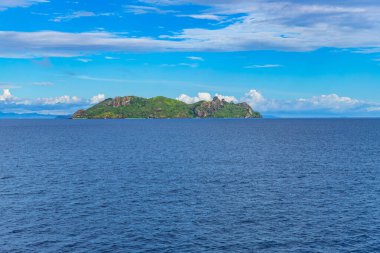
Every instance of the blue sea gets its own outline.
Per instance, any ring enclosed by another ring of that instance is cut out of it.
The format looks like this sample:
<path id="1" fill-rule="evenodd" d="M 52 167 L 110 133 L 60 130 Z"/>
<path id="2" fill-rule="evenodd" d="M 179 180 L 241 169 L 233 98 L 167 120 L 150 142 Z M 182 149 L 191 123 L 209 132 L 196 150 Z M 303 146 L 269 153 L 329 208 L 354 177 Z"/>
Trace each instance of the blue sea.
<path id="1" fill-rule="evenodd" d="M 0 252 L 324 252 L 380 252 L 380 119 L 300 119 L 278 120 L 207 120 L 0 120 Z"/>

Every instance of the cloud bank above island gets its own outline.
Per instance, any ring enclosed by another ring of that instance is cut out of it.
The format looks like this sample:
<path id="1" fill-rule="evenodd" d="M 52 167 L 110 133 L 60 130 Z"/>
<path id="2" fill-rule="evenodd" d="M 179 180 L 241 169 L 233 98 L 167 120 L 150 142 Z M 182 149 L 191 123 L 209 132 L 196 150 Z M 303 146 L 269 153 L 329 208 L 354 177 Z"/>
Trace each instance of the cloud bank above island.
<path id="1" fill-rule="evenodd" d="M 308 114 L 311 117 L 335 117 L 341 115 L 357 116 L 364 115 L 370 117 L 376 117 L 380 115 L 380 103 L 362 101 L 348 97 L 344 97 L 334 94 L 315 96 L 308 98 L 301 98 L 292 100 L 268 99 L 261 93 L 255 89 L 251 89 L 239 98 L 232 96 L 218 94 L 212 95 L 206 92 L 200 92 L 194 97 L 184 94 L 179 95 L 176 99 L 185 103 L 190 104 L 202 101 L 210 101 L 215 97 L 226 100 L 227 102 L 240 103 L 244 102 L 249 104 L 253 109 L 266 115 L 282 117 L 303 117 Z M 50 98 L 24 99 L 13 96 L 9 89 L 4 89 L 2 94 L 0 94 L 0 111 L 8 113 L 34 113 L 56 115 L 68 115 L 73 113 L 79 109 L 86 109 L 94 105 L 103 101 L 107 98 L 104 94 L 99 94 L 87 99 L 76 96 L 68 96 L 66 95 Z"/>
<path id="2" fill-rule="evenodd" d="M 336 94 L 332 94 L 309 97 L 310 98 L 300 98 L 291 100 L 273 99 L 265 98 L 263 94 L 254 89 L 251 89 L 240 98 L 238 99 L 232 96 L 223 96 L 219 94 L 214 95 L 229 102 L 233 102 L 237 103 L 246 102 L 255 110 L 267 115 L 283 117 L 305 117 L 307 114 L 311 117 L 328 117 L 342 115 L 356 116 L 361 115 L 377 117 L 380 111 L 380 103 L 362 101 L 348 97 L 340 96 Z M 203 100 L 207 101 L 211 101 L 213 97 L 210 93 L 198 93 L 197 97 L 191 97 L 185 94 L 180 95 L 177 99 L 188 104 L 198 102 Z"/>

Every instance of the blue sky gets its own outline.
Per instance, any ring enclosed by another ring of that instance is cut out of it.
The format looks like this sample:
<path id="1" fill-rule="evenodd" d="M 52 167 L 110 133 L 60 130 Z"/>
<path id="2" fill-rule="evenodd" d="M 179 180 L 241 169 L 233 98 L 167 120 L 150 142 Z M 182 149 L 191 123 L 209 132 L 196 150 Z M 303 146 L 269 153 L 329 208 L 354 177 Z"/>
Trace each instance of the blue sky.
<path id="1" fill-rule="evenodd" d="M 122 1 L 0 0 L 0 112 L 60 114 L 69 114 L 80 108 L 85 108 L 108 97 L 131 95 L 150 97 L 161 95 L 179 99 L 189 103 L 217 95 L 236 102 L 245 101 L 266 115 L 288 117 L 351 116 L 375 117 L 380 116 L 380 43 L 380 2 L 372 0 L 318 0 L 285 1 L 273 0 L 214 0 L 148 0 Z"/>

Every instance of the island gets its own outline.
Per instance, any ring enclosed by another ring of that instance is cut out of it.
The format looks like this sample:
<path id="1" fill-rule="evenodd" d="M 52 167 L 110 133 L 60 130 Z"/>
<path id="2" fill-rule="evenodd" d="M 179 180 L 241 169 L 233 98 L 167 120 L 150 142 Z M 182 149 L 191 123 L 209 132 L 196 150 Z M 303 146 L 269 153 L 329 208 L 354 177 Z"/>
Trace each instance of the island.
<path id="1" fill-rule="evenodd" d="M 86 110 L 79 110 L 72 115 L 72 119 L 116 119 L 139 118 L 165 119 L 166 118 L 260 118 L 262 117 L 260 113 L 255 111 L 246 103 L 238 103 L 228 102 L 216 96 L 212 101 L 202 101 L 192 104 L 187 104 L 181 101 L 161 96 L 147 99 L 145 98 L 134 96 L 126 96 L 122 97 L 110 98 L 103 101 Z"/>

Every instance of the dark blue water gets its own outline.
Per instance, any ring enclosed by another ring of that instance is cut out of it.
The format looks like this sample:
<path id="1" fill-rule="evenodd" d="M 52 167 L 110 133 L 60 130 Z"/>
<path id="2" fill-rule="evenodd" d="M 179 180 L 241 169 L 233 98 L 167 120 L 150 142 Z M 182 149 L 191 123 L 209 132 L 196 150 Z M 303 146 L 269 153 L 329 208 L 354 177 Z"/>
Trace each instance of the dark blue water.
<path id="1" fill-rule="evenodd" d="M 116 121 L 22 120 L 4 121 L 0 122 L 0 252 L 380 252 L 380 120 L 125 120 Z"/>

